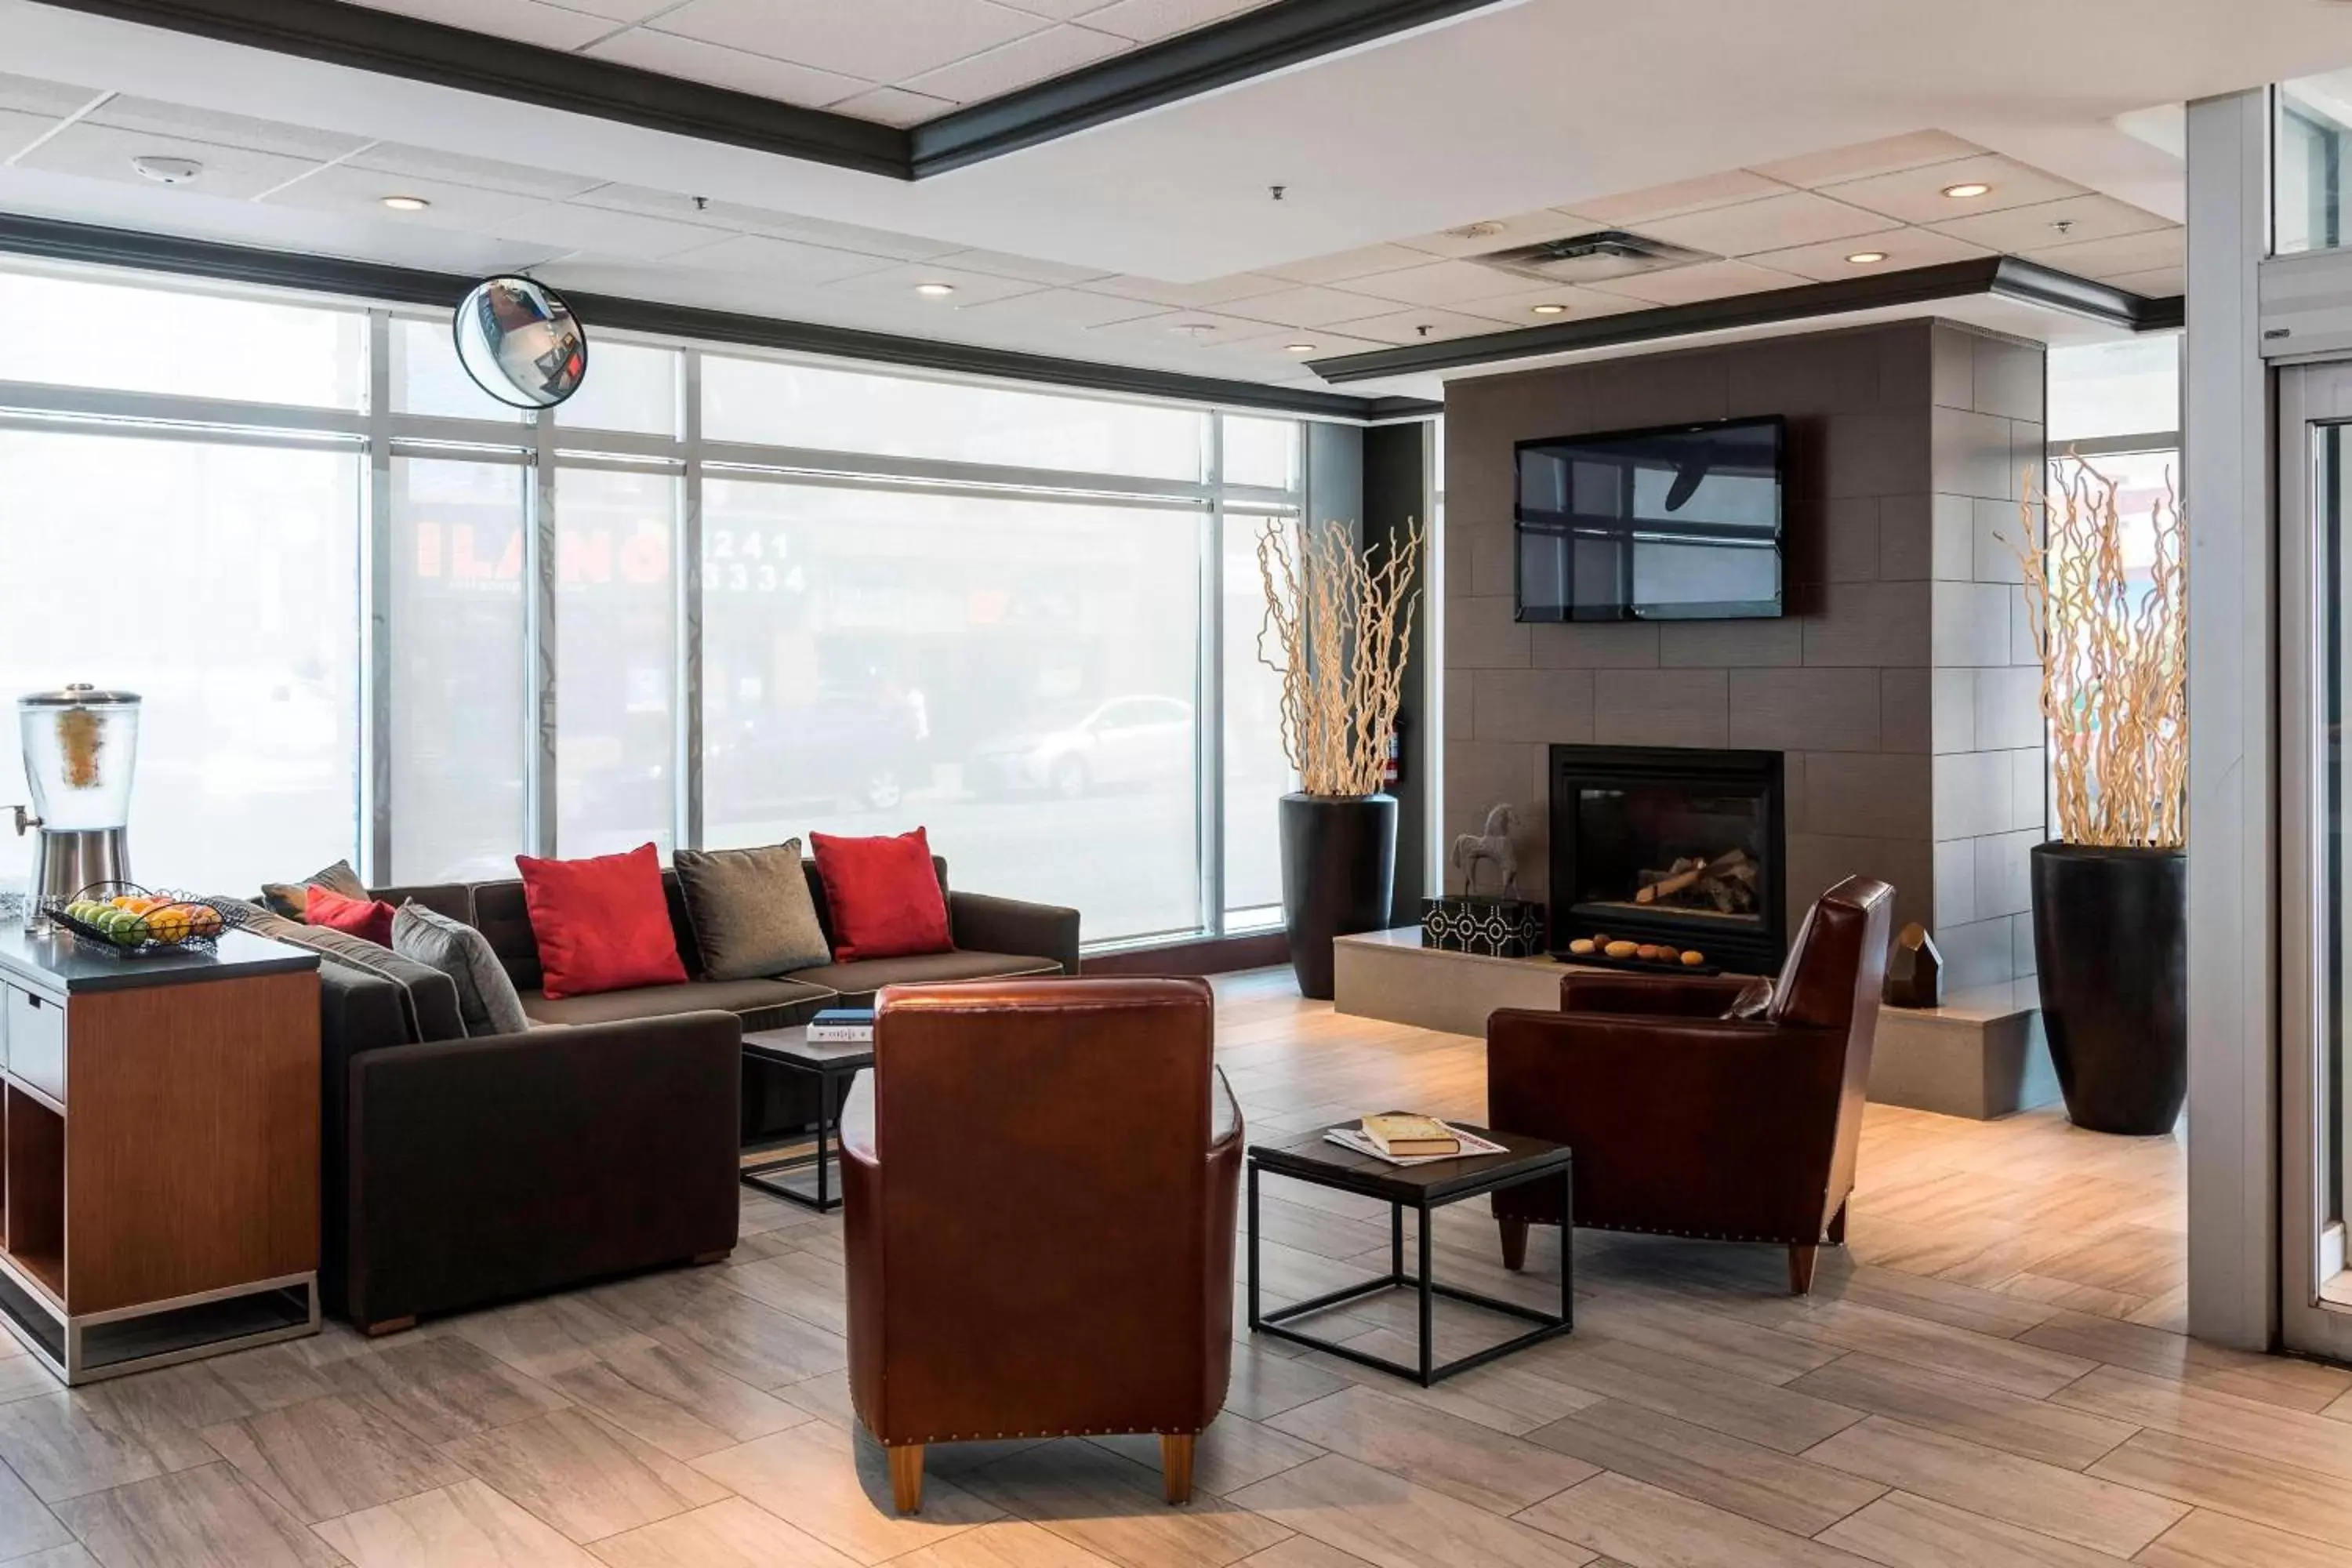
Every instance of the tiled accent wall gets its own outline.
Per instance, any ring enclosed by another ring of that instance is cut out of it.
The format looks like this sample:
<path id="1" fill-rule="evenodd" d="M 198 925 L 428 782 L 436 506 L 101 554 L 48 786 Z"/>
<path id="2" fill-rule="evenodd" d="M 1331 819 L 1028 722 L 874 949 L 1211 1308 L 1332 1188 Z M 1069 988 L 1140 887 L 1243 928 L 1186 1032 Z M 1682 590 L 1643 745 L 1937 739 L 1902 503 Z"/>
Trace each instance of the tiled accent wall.
<path id="1" fill-rule="evenodd" d="M 2042 348 L 1925 320 L 1455 382 L 1447 390 L 1445 836 L 1474 830 L 1496 801 L 1519 809 L 1523 889 L 1546 897 L 1547 747 L 1555 742 L 1778 749 L 1788 754 L 1790 918 L 1845 874 L 1875 874 L 1898 889 L 1898 918 L 1935 927 L 1962 985 L 2011 977 L 2031 948 L 2021 913 L 2026 801 L 2040 798 L 2040 762 L 2016 569 L 1991 537 L 2021 455 L 2041 451 Z M 1774 413 L 1788 417 L 1789 616 L 1777 621 L 1525 626 L 1513 621 L 1511 447 L 1520 439 Z"/>

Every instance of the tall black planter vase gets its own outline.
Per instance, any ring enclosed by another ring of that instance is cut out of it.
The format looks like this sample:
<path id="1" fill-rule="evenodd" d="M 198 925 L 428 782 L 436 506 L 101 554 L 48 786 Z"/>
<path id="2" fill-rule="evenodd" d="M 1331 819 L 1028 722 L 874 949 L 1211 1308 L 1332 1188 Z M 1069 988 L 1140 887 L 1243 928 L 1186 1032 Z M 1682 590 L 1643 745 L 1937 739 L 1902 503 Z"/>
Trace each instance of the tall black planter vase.
<path id="1" fill-rule="evenodd" d="M 1303 996 L 1328 1000 L 1334 994 L 1332 939 L 1336 936 L 1387 928 L 1391 921 L 1398 802 L 1391 795 L 1325 797 L 1293 793 L 1281 797 L 1279 819 L 1286 925 L 1297 982 Z"/>
<path id="2" fill-rule="evenodd" d="M 2093 1131 L 2139 1135 L 2169 1133 L 2180 1115 L 2186 1096 L 2186 856 L 2183 850 L 2084 846 L 2053 842 L 2035 846 L 2031 854 L 2034 937 L 2043 1021 L 2054 1068 L 2073 1122 Z"/>

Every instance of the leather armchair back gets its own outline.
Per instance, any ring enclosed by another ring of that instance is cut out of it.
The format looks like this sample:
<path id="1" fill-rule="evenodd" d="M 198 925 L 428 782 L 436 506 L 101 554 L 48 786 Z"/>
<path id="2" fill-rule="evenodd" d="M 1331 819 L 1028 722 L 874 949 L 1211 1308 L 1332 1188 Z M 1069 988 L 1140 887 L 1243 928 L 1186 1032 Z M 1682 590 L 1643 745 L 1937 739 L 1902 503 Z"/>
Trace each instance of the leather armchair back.
<path id="1" fill-rule="evenodd" d="M 1046 979 L 885 988 L 879 996 L 875 1070 L 862 1078 L 843 1121 L 852 1396 L 867 1427 L 887 1444 L 1076 1432 L 1197 1432 L 1221 1408 L 1230 1365 L 1234 1217 L 1241 1138 L 1213 1063 L 1213 994 L 1201 980 Z"/>

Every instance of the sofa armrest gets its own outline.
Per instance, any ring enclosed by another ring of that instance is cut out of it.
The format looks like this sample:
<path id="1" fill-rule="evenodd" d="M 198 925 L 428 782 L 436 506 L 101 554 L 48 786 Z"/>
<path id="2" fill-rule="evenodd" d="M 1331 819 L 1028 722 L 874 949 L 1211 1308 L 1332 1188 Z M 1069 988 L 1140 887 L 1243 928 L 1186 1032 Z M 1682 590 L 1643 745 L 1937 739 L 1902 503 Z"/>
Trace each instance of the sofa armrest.
<path id="1" fill-rule="evenodd" d="M 1560 1006 L 1563 1012 L 1720 1018 L 1758 982 L 1750 977 L 1731 975 L 1689 976 L 1571 972 L 1561 978 Z"/>
<path id="2" fill-rule="evenodd" d="M 530 1293 L 731 1248 L 737 1235 L 740 1023 L 731 1013 L 701 1013 L 377 1049 L 350 1062 L 345 1193 L 345 1258 L 348 1314 L 367 1324 Z"/>
<path id="3" fill-rule="evenodd" d="M 951 889 L 948 896 L 951 936 L 956 947 L 970 951 L 1045 957 L 1060 962 L 1066 975 L 1078 973 L 1080 913 L 1076 910 Z"/>

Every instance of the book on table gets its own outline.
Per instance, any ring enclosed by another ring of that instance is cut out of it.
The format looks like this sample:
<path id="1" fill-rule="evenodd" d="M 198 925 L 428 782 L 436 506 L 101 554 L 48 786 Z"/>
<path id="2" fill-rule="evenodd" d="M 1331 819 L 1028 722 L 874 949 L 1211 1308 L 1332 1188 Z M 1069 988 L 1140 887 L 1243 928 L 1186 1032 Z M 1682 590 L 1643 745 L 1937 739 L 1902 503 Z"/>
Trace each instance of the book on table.
<path id="1" fill-rule="evenodd" d="M 874 1037 L 876 1015 L 871 1008 L 826 1008 L 814 1014 L 807 1026 L 807 1038 L 812 1044 L 831 1043 L 871 1043 Z"/>
<path id="2" fill-rule="evenodd" d="M 1397 1158 L 1452 1157 L 1462 1152 L 1462 1141 L 1450 1126 L 1435 1119 L 1424 1116 L 1394 1113 L 1368 1115 L 1361 1119 L 1361 1132 L 1381 1153 Z"/>
<path id="3" fill-rule="evenodd" d="M 1443 1160 L 1508 1153 L 1505 1146 L 1441 1121 L 1434 1124 L 1443 1130 L 1446 1146 L 1414 1155 L 1392 1151 L 1375 1140 L 1362 1124 L 1329 1128 L 1323 1135 L 1325 1141 L 1397 1166 L 1422 1164 Z M 1417 1141 L 1428 1146 L 1440 1142 L 1435 1137 Z M 1399 1120 L 1385 1116 L 1364 1119 L 1368 1121 Z M 1434 1120 L 1415 1117 L 1402 1119 L 1417 1121 Z M 1416 1141 L 1407 1140 L 1407 1148 Z"/>

